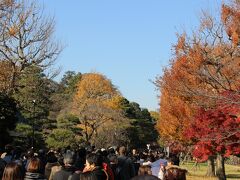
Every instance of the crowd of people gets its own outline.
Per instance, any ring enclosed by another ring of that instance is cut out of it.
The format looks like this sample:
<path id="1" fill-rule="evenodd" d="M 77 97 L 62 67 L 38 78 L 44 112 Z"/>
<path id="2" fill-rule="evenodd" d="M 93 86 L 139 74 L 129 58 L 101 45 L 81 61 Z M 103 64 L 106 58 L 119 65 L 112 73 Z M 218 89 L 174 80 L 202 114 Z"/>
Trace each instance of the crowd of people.
<path id="1" fill-rule="evenodd" d="M 124 146 L 117 148 L 111 147 L 107 149 L 81 148 L 73 151 L 70 147 L 62 150 L 55 150 L 51 149 L 47 151 L 41 149 L 35 153 L 33 149 L 26 151 L 19 147 L 14 147 L 10 145 L 6 145 L 4 150 L 0 152 L 1 157 L 0 160 L 0 179 L 5 180 L 131 180 L 129 179 L 136 180 L 185 180 L 187 171 L 179 167 L 179 160 L 176 155 L 171 155 L 170 157 L 166 158 L 164 153 L 149 150 L 137 152 L 134 148 L 130 154 Z"/>

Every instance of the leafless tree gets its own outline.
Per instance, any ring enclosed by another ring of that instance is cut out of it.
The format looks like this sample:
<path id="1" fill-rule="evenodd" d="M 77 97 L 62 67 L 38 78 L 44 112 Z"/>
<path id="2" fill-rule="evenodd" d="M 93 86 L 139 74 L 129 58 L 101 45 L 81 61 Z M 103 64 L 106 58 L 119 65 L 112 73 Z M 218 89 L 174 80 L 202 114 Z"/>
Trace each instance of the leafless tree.
<path id="1" fill-rule="evenodd" d="M 90 142 L 94 136 L 98 136 L 98 132 L 102 127 L 108 123 L 113 122 L 117 123 L 122 121 L 124 118 L 120 110 L 116 110 L 103 105 L 103 104 L 95 102 L 96 103 L 87 103 L 83 106 L 75 111 L 79 117 L 80 119 L 80 123 L 82 130 L 83 136 L 86 141 L 86 142 Z"/>
<path id="2" fill-rule="evenodd" d="M 8 5 L 6 8 L 1 8 L 0 25 L 0 61 L 7 61 L 11 66 L 11 78 L 9 79 L 10 85 L 7 93 L 12 93 L 16 87 L 17 76 L 24 72 L 25 68 L 33 65 L 45 69 L 49 68 L 55 61 L 62 49 L 62 48 L 59 42 L 55 41 L 54 36 L 53 38 L 55 23 L 53 17 L 43 17 L 43 8 L 34 1 L 30 2 L 25 0 L 21 1 L 14 1 L 6 0 L 0 2 L 0 7 L 4 7 L 4 3 Z"/>

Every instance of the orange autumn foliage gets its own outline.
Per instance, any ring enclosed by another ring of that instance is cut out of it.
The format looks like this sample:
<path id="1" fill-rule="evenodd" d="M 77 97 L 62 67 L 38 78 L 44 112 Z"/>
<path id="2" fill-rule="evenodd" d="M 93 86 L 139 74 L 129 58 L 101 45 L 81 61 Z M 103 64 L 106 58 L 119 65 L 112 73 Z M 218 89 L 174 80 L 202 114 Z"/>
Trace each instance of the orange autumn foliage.
<path id="1" fill-rule="evenodd" d="M 111 99 L 114 95 L 118 94 L 118 93 L 117 89 L 113 86 L 110 80 L 109 80 L 104 76 L 98 73 L 88 73 L 83 75 L 81 80 L 78 84 L 78 89 L 75 97 L 76 101 L 78 98 L 79 100 L 86 99 L 95 99 L 104 100 Z"/>
<path id="2" fill-rule="evenodd" d="M 239 58 L 240 51 L 239 44 L 231 33 L 230 39 L 228 29 L 230 28 L 239 35 L 238 29 L 240 26 L 240 21 L 238 17 L 240 10 L 239 1 L 236 1 L 237 6 L 229 6 L 223 5 L 222 12 L 222 19 L 218 21 L 214 18 L 208 15 L 202 17 L 201 24 L 198 30 L 191 36 L 189 36 L 185 33 L 178 35 L 178 41 L 174 47 L 174 56 L 170 63 L 170 67 L 165 69 L 163 77 L 157 77 L 156 84 L 160 91 L 160 117 L 157 125 L 161 138 L 166 142 L 173 142 L 188 143 L 183 133 L 186 131 L 196 112 L 199 107 L 206 109 L 215 107 L 218 99 L 228 104 L 235 103 L 240 103 L 240 99 L 231 99 L 223 96 L 221 92 L 230 91 L 234 93 L 239 93 L 240 89 L 240 56 Z M 235 26 L 230 26 L 232 22 Z"/>
<path id="3" fill-rule="evenodd" d="M 178 66 L 174 65 L 171 70 L 165 70 L 164 76 L 160 80 L 159 78 L 157 82 L 161 91 L 160 102 L 160 117 L 157 123 L 157 128 L 160 134 L 162 140 L 168 143 L 176 141 L 183 143 L 187 143 L 186 138 L 185 140 L 184 132 L 188 126 L 195 108 L 190 104 L 190 99 L 186 96 L 181 95 L 180 91 L 182 88 L 180 83 L 177 82 L 185 75 L 180 73 L 178 68 L 172 69 Z"/>
<path id="4" fill-rule="evenodd" d="M 121 97 L 119 91 L 113 85 L 110 80 L 103 75 L 98 73 L 88 73 L 83 75 L 77 86 L 77 91 L 73 99 L 72 107 L 70 112 L 79 117 L 80 121 L 79 127 L 82 129 L 82 133 L 84 138 L 86 142 L 90 142 L 101 128 L 104 125 L 113 121 L 117 121 L 121 119 L 121 114 L 119 110 L 119 105 Z"/>
<path id="5" fill-rule="evenodd" d="M 7 61 L 0 61 L 0 70 L 1 68 L 0 75 L 0 90 L 1 92 L 5 92 L 6 93 L 10 87 L 11 86 L 10 81 L 11 83 L 12 73 L 12 68 L 9 62 Z"/>
<path id="6" fill-rule="evenodd" d="M 234 45 L 239 45 L 240 43 L 240 1 L 238 0 L 234 0 L 232 4 L 228 5 L 224 4 L 222 6 L 222 12 L 221 17 L 223 22 L 225 26 L 226 31 L 229 37 L 230 38 L 231 38 Z"/>

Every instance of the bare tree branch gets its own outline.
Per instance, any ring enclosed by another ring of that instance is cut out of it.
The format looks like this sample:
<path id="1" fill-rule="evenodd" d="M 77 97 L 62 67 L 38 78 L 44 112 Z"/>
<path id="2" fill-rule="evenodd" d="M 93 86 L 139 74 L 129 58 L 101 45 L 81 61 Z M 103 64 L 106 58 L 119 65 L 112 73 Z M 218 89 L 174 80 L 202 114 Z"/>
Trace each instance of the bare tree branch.
<path id="1" fill-rule="evenodd" d="M 43 15 L 43 9 L 37 5 L 34 1 L 30 3 L 24 0 L 20 2 L 15 2 L 9 5 L 5 10 L 3 14 L 0 19 L 0 61 L 8 61 L 12 66 L 16 67 L 12 73 L 12 77 L 16 77 L 16 70 L 20 72 L 19 74 L 24 71 L 27 67 L 34 65 L 44 69 L 48 68 L 53 65 L 56 59 L 62 50 L 63 49 L 59 42 L 55 41 L 53 35 L 54 31 L 55 23 L 53 18 L 45 18 Z M 11 93 L 16 87 L 16 78 L 12 78 L 11 86 L 8 93 Z"/>

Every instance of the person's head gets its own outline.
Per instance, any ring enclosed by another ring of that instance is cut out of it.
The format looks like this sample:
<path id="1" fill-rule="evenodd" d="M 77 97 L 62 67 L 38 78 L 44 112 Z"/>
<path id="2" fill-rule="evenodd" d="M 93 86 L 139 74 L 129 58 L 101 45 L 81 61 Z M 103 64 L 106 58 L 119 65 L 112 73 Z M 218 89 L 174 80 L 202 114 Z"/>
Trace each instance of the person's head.
<path id="1" fill-rule="evenodd" d="M 29 149 L 26 155 L 28 159 L 30 159 L 34 157 L 34 152 L 31 148 L 30 151 Z"/>
<path id="2" fill-rule="evenodd" d="M 122 145 L 119 149 L 119 154 L 122 155 L 126 155 L 126 148 L 123 146 Z"/>
<path id="3" fill-rule="evenodd" d="M 22 150 L 21 147 L 19 147 L 19 146 L 15 148 L 14 153 L 14 159 L 20 159 L 22 154 Z"/>
<path id="4" fill-rule="evenodd" d="M 80 148 L 78 151 L 78 156 L 81 158 L 85 158 L 86 156 L 86 149 L 84 148 Z"/>
<path id="5" fill-rule="evenodd" d="M 86 167 L 92 167 L 101 166 L 103 161 L 101 156 L 99 154 L 91 153 L 87 155 L 86 158 Z"/>
<path id="6" fill-rule="evenodd" d="M 115 154 L 115 151 L 113 147 L 109 147 L 108 150 L 108 154 Z"/>
<path id="7" fill-rule="evenodd" d="M 24 177 L 23 174 L 21 167 L 16 163 L 14 162 L 10 162 L 12 163 L 8 163 L 5 168 L 3 174 L 2 180 L 23 180 Z"/>
<path id="8" fill-rule="evenodd" d="M 74 164 L 74 156 L 72 152 L 66 152 L 68 153 L 64 154 L 64 158 L 63 161 L 65 166 L 70 166 Z"/>
<path id="9" fill-rule="evenodd" d="M 139 158 L 142 159 L 146 159 L 146 155 L 142 152 L 139 153 Z"/>
<path id="10" fill-rule="evenodd" d="M 45 155 L 46 154 L 44 149 L 40 149 L 38 152 L 38 156 L 40 157 L 44 157 Z"/>
<path id="11" fill-rule="evenodd" d="M 27 172 L 36 173 L 40 173 L 43 167 L 42 168 L 42 163 L 39 158 L 35 157 L 31 158 L 29 163 L 27 167 Z"/>
<path id="12" fill-rule="evenodd" d="M 154 156 L 152 154 L 147 156 L 147 161 L 154 162 L 155 160 Z"/>
<path id="13" fill-rule="evenodd" d="M 172 158 L 168 158 L 167 161 L 167 165 L 169 166 L 174 165 L 173 159 Z"/>
<path id="14" fill-rule="evenodd" d="M 13 146 L 9 144 L 8 143 L 5 147 L 5 150 L 7 154 L 10 154 L 13 150 Z"/>
<path id="15" fill-rule="evenodd" d="M 137 154 L 137 150 L 136 149 L 132 149 L 132 154 L 135 155 Z"/>
<path id="16" fill-rule="evenodd" d="M 152 175 L 151 167 L 148 165 L 143 165 L 139 167 L 138 175 Z"/>
<path id="17" fill-rule="evenodd" d="M 47 157 L 46 158 L 48 163 L 53 163 L 57 162 L 57 157 L 56 157 L 54 152 L 50 151 L 51 152 L 47 153 Z"/>
<path id="18" fill-rule="evenodd" d="M 108 155 L 108 151 L 107 150 L 102 148 L 101 151 L 102 153 L 100 154 L 104 157 L 107 157 Z"/>
<path id="19" fill-rule="evenodd" d="M 165 158 L 165 154 L 164 153 L 160 153 L 159 156 L 160 159 L 164 159 Z"/>
<path id="20" fill-rule="evenodd" d="M 108 157 L 109 160 L 111 164 L 117 164 L 118 162 L 118 160 L 117 155 L 113 154 L 109 154 Z"/>

